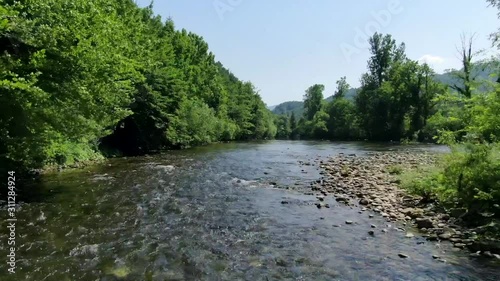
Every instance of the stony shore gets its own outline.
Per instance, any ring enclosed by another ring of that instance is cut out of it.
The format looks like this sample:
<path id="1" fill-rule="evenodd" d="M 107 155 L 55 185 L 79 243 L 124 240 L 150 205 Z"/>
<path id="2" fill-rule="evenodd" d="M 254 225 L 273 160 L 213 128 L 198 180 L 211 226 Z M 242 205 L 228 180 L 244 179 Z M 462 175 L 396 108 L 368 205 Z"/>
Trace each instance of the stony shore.
<path id="1" fill-rule="evenodd" d="M 423 236 L 432 241 L 449 241 L 457 248 L 470 250 L 472 256 L 483 256 L 500 259 L 500 241 L 480 239 L 481 228 L 471 229 L 464 227 L 460 218 L 464 212 L 456 209 L 447 210 L 434 203 L 423 202 L 422 198 L 410 194 L 401 188 L 398 176 L 394 174 L 396 170 L 414 169 L 422 165 L 432 165 L 436 160 L 437 155 L 417 152 L 385 152 L 383 153 L 373 153 L 361 156 L 340 154 L 331 158 L 326 161 L 318 160 L 323 177 L 315 183 L 311 184 L 312 191 L 318 195 L 317 208 L 330 207 L 323 203 L 325 196 L 334 196 L 337 202 L 350 206 L 361 208 L 361 212 L 369 210 L 377 213 L 389 222 L 398 222 L 406 226 L 414 226 L 420 230 Z"/>

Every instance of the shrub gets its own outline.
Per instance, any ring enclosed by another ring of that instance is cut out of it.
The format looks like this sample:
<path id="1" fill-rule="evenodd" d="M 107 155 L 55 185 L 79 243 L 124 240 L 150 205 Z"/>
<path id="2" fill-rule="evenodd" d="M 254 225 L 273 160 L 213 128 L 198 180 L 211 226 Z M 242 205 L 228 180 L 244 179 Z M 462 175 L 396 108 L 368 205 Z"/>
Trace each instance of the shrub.
<path id="1" fill-rule="evenodd" d="M 413 170 L 405 172 L 401 176 L 401 183 L 403 187 L 411 193 L 423 197 L 423 201 L 432 201 L 437 200 L 442 203 L 447 204 L 451 202 L 450 197 L 453 197 L 453 190 L 447 190 L 442 184 L 442 180 L 443 176 L 440 171 L 441 170 L 435 169 L 438 167 L 425 167 L 417 170 Z"/>
<path id="2" fill-rule="evenodd" d="M 400 175 L 403 171 L 402 167 L 397 165 L 392 165 L 388 167 L 387 170 L 388 173 L 394 175 Z"/>
<path id="3" fill-rule="evenodd" d="M 479 212 L 486 211 L 495 211 L 494 205 L 500 203 L 500 159 L 498 151 L 498 145 L 492 144 L 467 144 L 467 145 L 454 148 L 453 153 L 443 158 L 446 164 L 443 169 L 444 183 L 448 188 L 456 190 L 458 202 L 469 209 L 469 211 Z"/>
<path id="4" fill-rule="evenodd" d="M 470 213 L 490 212 L 498 216 L 500 216 L 496 205 L 500 203 L 500 156 L 498 144 L 467 144 L 453 147 L 452 153 L 444 156 L 435 167 L 425 167 L 406 172 L 401 176 L 402 186 L 410 192 L 421 196 L 427 199 L 435 199 L 440 201 L 443 205 L 458 207 L 464 207 L 468 209 Z"/>

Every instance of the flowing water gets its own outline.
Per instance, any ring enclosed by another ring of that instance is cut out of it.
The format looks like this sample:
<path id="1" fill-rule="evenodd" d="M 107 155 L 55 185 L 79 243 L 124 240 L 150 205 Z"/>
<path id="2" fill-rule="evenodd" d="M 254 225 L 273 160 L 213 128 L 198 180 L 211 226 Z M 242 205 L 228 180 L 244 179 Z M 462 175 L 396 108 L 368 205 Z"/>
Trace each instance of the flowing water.
<path id="1" fill-rule="evenodd" d="M 31 200 L 18 206 L 16 275 L 7 274 L 6 262 L 0 262 L 0 280 L 103 280 L 389 280 L 499 280 L 500 268 L 485 260 L 469 258 L 467 254 L 453 249 L 446 243 L 427 242 L 417 234 L 413 239 L 405 238 L 405 232 L 397 231 L 398 225 L 390 225 L 380 217 L 369 218 L 370 212 L 337 204 L 333 197 L 325 199 L 332 207 L 319 209 L 313 204 L 318 200 L 312 195 L 305 195 L 311 182 L 321 178 L 317 165 L 299 165 L 299 161 L 311 162 L 339 153 L 360 155 L 368 152 L 400 149 L 442 151 L 442 146 L 394 146 L 359 143 L 303 142 L 273 141 L 260 143 L 238 143 L 217 145 L 144 157 L 115 159 L 94 167 L 45 176 L 42 186 L 31 196 Z M 6 211 L 3 207 L 1 214 L 2 254 L 7 250 Z M 367 235 L 371 224 L 378 225 L 375 236 Z M 399 252 L 407 254 L 407 259 L 398 257 Z M 435 254 L 447 262 L 432 259 Z M 346 225 L 345 220 L 353 220 L 356 224 Z"/>

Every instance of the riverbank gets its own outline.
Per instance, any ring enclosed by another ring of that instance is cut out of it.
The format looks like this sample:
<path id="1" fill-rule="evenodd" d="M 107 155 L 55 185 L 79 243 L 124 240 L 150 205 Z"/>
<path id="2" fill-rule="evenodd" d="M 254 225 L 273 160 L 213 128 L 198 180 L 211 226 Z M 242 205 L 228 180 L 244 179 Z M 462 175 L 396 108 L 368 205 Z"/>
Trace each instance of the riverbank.
<path id="1" fill-rule="evenodd" d="M 447 241 L 457 248 L 470 250 L 473 256 L 483 256 L 500 259 L 500 241 L 486 235 L 487 229 L 496 226 L 493 221 L 481 226 L 473 228 L 467 227 L 463 219 L 466 214 L 466 210 L 458 209 L 448 209 L 440 205 L 439 202 L 427 201 L 423 197 L 411 194 L 401 186 L 400 174 L 405 171 L 411 171 L 423 166 L 432 167 L 438 159 L 438 155 L 432 153 L 404 152 L 387 152 L 381 153 L 377 152 L 362 156 L 339 154 L 325 161 L 320 161 L 319 165 L 322 170 L 323 179 L 312 186 L 312 190 L 321 192 L 325 196 L 329 194 L 335 196 L 336 201 L 351 206 L 359 206 L 362 211 L 371 210 L 379 214 L 389 222 L 399 222 L 406 226 L 414 226 L 420 230 L 423 236 L 432 241 Z M 409 239 L 413 234 L 407 233 Z M 322 200 L 321 196 L 317 199 Z"/>
<path id="2" fill-rule="evenodd" d="M 17 208 L 16 247 L 18 260 L 15 280 L 69 280 L 76 275 L 89 280 L 142 280 L 146 278 L 187 280 L 200 279 L 217 280 L 335 280 L 475 280 L 494 281 L 500 270 L 494 260 L 471 258 L 464 252 L 455 250 L 447 243 L 427 242 L 411 228 L 416 237 L 409 239 L 400 229 L 405 227 L 398 223 L 388 223 L 374 212 L 342 206 L 330 193 L 322 202 L 304 188 L 322 177 L 314 159 L 327 159 L 330 155 L 340 153 L 361 155 L 369 151 L 387 151 L 405 149 L 443 151 L 438 146 L 397 146 L 363 143 L 289 142 L 272 141 L 263 143 L 240 143 L 210 146 L 141 157 L 117 158 L 91 167 L 43 176 L 42 182 L 31 190 L 41 190 Z M 7 211 L 0 213 L 2 228 L 7 229 Z M 313 206 L 319 202 L 330 205 L 330 209 Z M 9 232 L 0 232 L 0 239 L 7 240 Z M 296 165 L 299 160 L 310 162 L 310 166 Z M 7 263 L 1 263 L 0 270 L 7 271 Z"/>

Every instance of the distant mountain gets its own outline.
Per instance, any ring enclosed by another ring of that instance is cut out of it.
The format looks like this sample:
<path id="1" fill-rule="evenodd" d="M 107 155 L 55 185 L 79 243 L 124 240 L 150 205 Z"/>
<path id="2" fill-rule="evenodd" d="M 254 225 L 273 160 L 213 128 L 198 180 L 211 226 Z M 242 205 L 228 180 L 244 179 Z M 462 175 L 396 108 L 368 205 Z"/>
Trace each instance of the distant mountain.
<path id="1" fill-rule="evenodd" d="M 267 109 L 271 111 L 272 111 L 278 106 L 276 105 L 272 106 L 267 106 Z"/>
<path id="2" fill-rule="evenodd" d="M 356 96 L 359 89 L 355 88 L 350 88 L 352 89 L 349 89 L 345 96 L 346 99 L 354 101 L 355 97 Z M 325 99 L 325 100 L 329 102 L 333 100 L 333 95 L 329 97 Z"/>
<path id="3" fill-rule="evenodd" d="M 278 105 L 272 110 L 272 112 L 278 115 L 286 115 L 290 114 L 294 112 L 296 116 L 302 116 L 303 112 L 303 102 L 299 101 L 288 101 L 290 102 L 285 102 Z"/>
<path id="4" fill-rule="evenodd" d="M 301 101 L 289 101 L 278 105 L 272 110 L 272 112 L 278 115 L 288 115 L 294 112 L 296 116 L 302 116 L 303 114 L 303 102 Z M 351 88 L 346 94 L 345 97 L 350 100 L 354 100 L 355 97 L 357 93 L 358 89 Z M 333 99 L 333 95 L 325 99 L 325 101 L 329 102 Z"/>
<path id="5" fill-rule="evenodd" d="M 479 64 L 475 64 L 473 68 L 472 75 L 478 83 L 482 80 L 497 81 L 498 75 L 497 67 L 493 65 L 489 64 L 483 65 Z M 444 84 L 451 86 L 456 85 L 461 85 L 461 80 L 454 75 L 454 70 L 449 70 L 442 74 L 437 74 L 435 77 L 436 80 Z M 479 88 L 479 91 L 484 91 L 488 90 L 486 86 Z"/>

